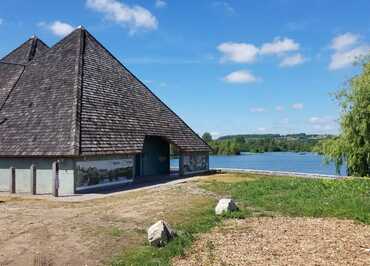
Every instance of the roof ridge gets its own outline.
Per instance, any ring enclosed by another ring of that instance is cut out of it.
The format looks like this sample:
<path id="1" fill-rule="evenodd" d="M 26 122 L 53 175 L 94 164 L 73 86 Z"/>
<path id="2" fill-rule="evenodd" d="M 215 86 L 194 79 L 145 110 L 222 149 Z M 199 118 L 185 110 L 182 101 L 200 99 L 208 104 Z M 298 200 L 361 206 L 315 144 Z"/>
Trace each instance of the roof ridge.
<path id="1" fill-rule="evenodd" d="M 26 65 L 30 63 L 34 58 L 36 56 L 38 44 L 40 43 L 47 48 L 49 49 L 51 48 L 40 39 L 36 36 L 33 35 L 16 48 L 10 52 L 0 59 L 0 62 L 3 63 L 15 64 L 22 65 Z M 15 54 L 22 49 L 28 49 L 28 50 L 25 54 L 24 62 L 20 63 L 16 63 L 8 61 L 5 61 L 10 57 Z M 25 45 L 30 46 L 25 48 L 24 47 Z"/>
<path id="2" fill-rule="evenodd" d="M 4 62 L 2 61 L 4 60 L 8 57 L 13 54 L 17 51 L 21 49 L 24 44 L 28 43 L 31 39 L 32 38 L 29 38 L 16 48 L 15 49 L 11 51 L 3 57 L 0 60 L 0 62 Z"/>
<path id="3" fill-rule="evenodd" d="M 0 64 L 17 65 L 20 66 L 26 66 L 23 64 L 10 62 L 0 61 Z"/>
<path id="4" fill-rule="evenodd" d="M 5 99 L 1 105 L 0 106 L 0 113 L 8 100 L 12 92 L 16 86 L 18 82 L 22 76 L 25 70 L 25 66 L 20 64 L 14 64 L 12 65 L 17 65 L 22 67 L 21 73 L 19 75 L 17 79 L 14 83 L 10 90 L 9 91 Z"/>
<path id="5" fill-rule="evenodd" d="M 81 151 L 80 145 L 81 139 L 81 130 L 82 98 L 83 76 L 84 55 L 85 47 L 86 30 L 81 27 L 74 31 L 80 31 L 79 42 L 79 46 L 76 63 L 75 61 L 76 77 L 74 87 L 75 91 L 73 108 L 72 129 L 72 139 L 73 139 L 72 143 L 73 155 L 79 155 Z"/>
<path id="6" fill-rule="evenodd" d="M 36 52 L 37 41 L 37 37 L 35 36 L 33 36 L 29 39 L 31 40 L 31 45 L 28 53 L 28 57 L 27 59 L 29 63 L 34 57 Z"/>
<path id="7" fill-rule="evenodd" d="M 48 51 L 47 51 L 42 54 L 42 56 L 47 55 L 47 54 L 52 52 L 59 44 L 64 42 L 67 38 L 75 32 L 82 29 L 76 29 L 72 31 L 72 32 L 65 36 L 53 45 L 49 47 L 48 45 L 36 36 L 32 36 L 28 41 L 33 38 L 37 40 L 41 43 L 45 45 L 45 46 L 49 48 Z M 16 49 L 12 51 L 12 52 L 16 50 Z M 28 64 L 31 62 L 26 63 Z M 19 48 L 18 46 L 17 50 Z"/>
<path id="8" fill-rule="evenodd" d="M 41 44 L 47 48 L 49 49 L 45 52 L 40 54 L 40 51 L 39 53 L 40 55 L 44 55 L 46 53 L 51 49 L 47 44 L 37 37 L 38 36 L 33 35 L 31 38 L 33 39 L 32 48 L 33 49 L 29 52 L 33 53 L 29 55 L 31 56 L 31 57 L 27 63 L 28 65 L 34 58 L 35 60 L 35 56 L 37 56 L 37 46 L 38 48 L 40 43 Z"/>
<path id="9" fill-rule="evenodd" d="M 37 43 L 41 43 L 42 44 L 48 48 L 50 49 L 52 47 L 50 47 L 42 40 L 36 36 L 35 39 L 36 37 Z"/>

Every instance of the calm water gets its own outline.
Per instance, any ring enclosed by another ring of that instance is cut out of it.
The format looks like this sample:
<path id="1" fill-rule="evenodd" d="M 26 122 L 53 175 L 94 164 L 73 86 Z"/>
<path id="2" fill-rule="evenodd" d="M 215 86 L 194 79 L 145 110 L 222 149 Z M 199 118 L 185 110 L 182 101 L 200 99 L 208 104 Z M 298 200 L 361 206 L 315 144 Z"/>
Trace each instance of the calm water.
<path id="1" fill-rule="evenodd" d="M 237 156 L 232 155 L 228 156 L 216 155 L 218 156 L 210 156 L 210 168 L 227 168 L 250 169 L 263 170 L 296 172 L 309 173 L 328 174 L 335 175 L 335 165 L 331 164 L 327 165 L 323 163 L 322 156 L 314 153 L 304 153 L 282 152 L 268 152 L 264 153 L 247 153 Z M 178 160 L 174 159 L 171 162 L 171 167 L 178 167 Z M 346 171 L 345 167 L 342 167 L 340 175 L 346 175 Z"/>

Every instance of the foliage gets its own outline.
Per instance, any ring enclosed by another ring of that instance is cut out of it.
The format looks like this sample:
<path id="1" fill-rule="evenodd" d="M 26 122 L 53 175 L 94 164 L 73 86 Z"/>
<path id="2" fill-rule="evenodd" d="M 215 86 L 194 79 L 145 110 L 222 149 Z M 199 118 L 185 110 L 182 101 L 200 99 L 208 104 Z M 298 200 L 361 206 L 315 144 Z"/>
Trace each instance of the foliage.
<path id="1" fill-rule="evenodd" d="M 325 217 L 335 217 L 353 219 L 370 225 L 370 180 L 366 179 L 353 179 L 333 180 L 311 179 L 276 177 L 265 177 L 263 178 L 258 178 L 252 181 L 247 181 L 234 183 L 214 182 L 206 183 L 203 187 L 216 193 L 228 195 L 239 202 L 249 206 L 258 207 L 268 211 L 278 212 L 282 214 L 294 216 Z"/>
<path id="2" fill-rule="evenodd" d="M 338 137 L 323 141 L 318 145 L 317 150 L 326 155 L 327 160 L 335 161 L 337 168 L 346 161 L 349 175 L 360 176 L 370 176 L 370 59 L 363 62 L 362 73 L 354 77 L 348 82 L 348 86 L 337 93 L 335 98 L 339 101 L 341 109 L 341 117 L 340 121 L 341 129 L 341 133 Z"/>
<path id="3" fill-rule="evenodd" d="M 210 133 L 206 132 L 205 132 L 202 137 L 202 138 L 205 142 L 210 143 L 212 140 L 212 135 Z"/>
<path id="4" fill-rule="evenodd" d="M 319 139 L 326 136 L 310 135 L 303 134 L 289 135 L 284 136 L 280 135 L 265 134 L 267 135 L 244 135 L 228 136 L 209 142 L 210 146 L 212 147 L 215 154 L 219 154 L 230 155 L 230 154 L 237 155 L 243 152 L 254 152 L 252 153 L 267 152 L 289 151 L 298 152 L 308 152 L 312 151 L 314 146 L 318 144 Z"/>

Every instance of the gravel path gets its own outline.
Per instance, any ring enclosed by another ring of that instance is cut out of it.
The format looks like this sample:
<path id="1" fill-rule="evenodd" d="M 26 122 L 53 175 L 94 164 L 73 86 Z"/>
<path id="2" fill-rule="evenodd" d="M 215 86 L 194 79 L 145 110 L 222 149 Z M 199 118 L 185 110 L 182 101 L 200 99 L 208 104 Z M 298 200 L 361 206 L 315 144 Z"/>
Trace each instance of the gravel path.
<path id="1" fill-rule="evenodd" d="M 347 220 L 312 218 L 262 217 L 243 220 L 229 220 L 222 226 L 215 229 L 211 232 L 200 236 L 186 256 L 182 258 L 174 258 L 173 265 L 195 265 L 370 265 L 370 226 L 357 223 Z"/>

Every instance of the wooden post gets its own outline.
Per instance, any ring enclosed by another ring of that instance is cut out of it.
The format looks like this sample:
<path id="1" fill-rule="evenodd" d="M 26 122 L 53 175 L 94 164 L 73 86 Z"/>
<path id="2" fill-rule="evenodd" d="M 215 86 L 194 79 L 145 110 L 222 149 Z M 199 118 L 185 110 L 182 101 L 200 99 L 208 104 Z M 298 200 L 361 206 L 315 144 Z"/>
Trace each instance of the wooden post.
<path id="1" fill-rule="evenodd" d="M 59 164 L 56 160 L 52 165 L 52 194 L 54 197 L 58 197 L 59 195 L 58 191 L 59 189 Z"/>
<path id="2" fill-rule="evenodd" d="M 36 195 L 36 187 L 37 183 L 36 170 L 36 166 L 32 164 L 30 168 L 30 190 L 32 195 Z"/>
<path id="3" fill-rule="evenodd" d="M 10 193 L 16 193 L 16 176 L 15 169 L 14 167 L 10 167 L 9 172 L 9 189 Z"/>

